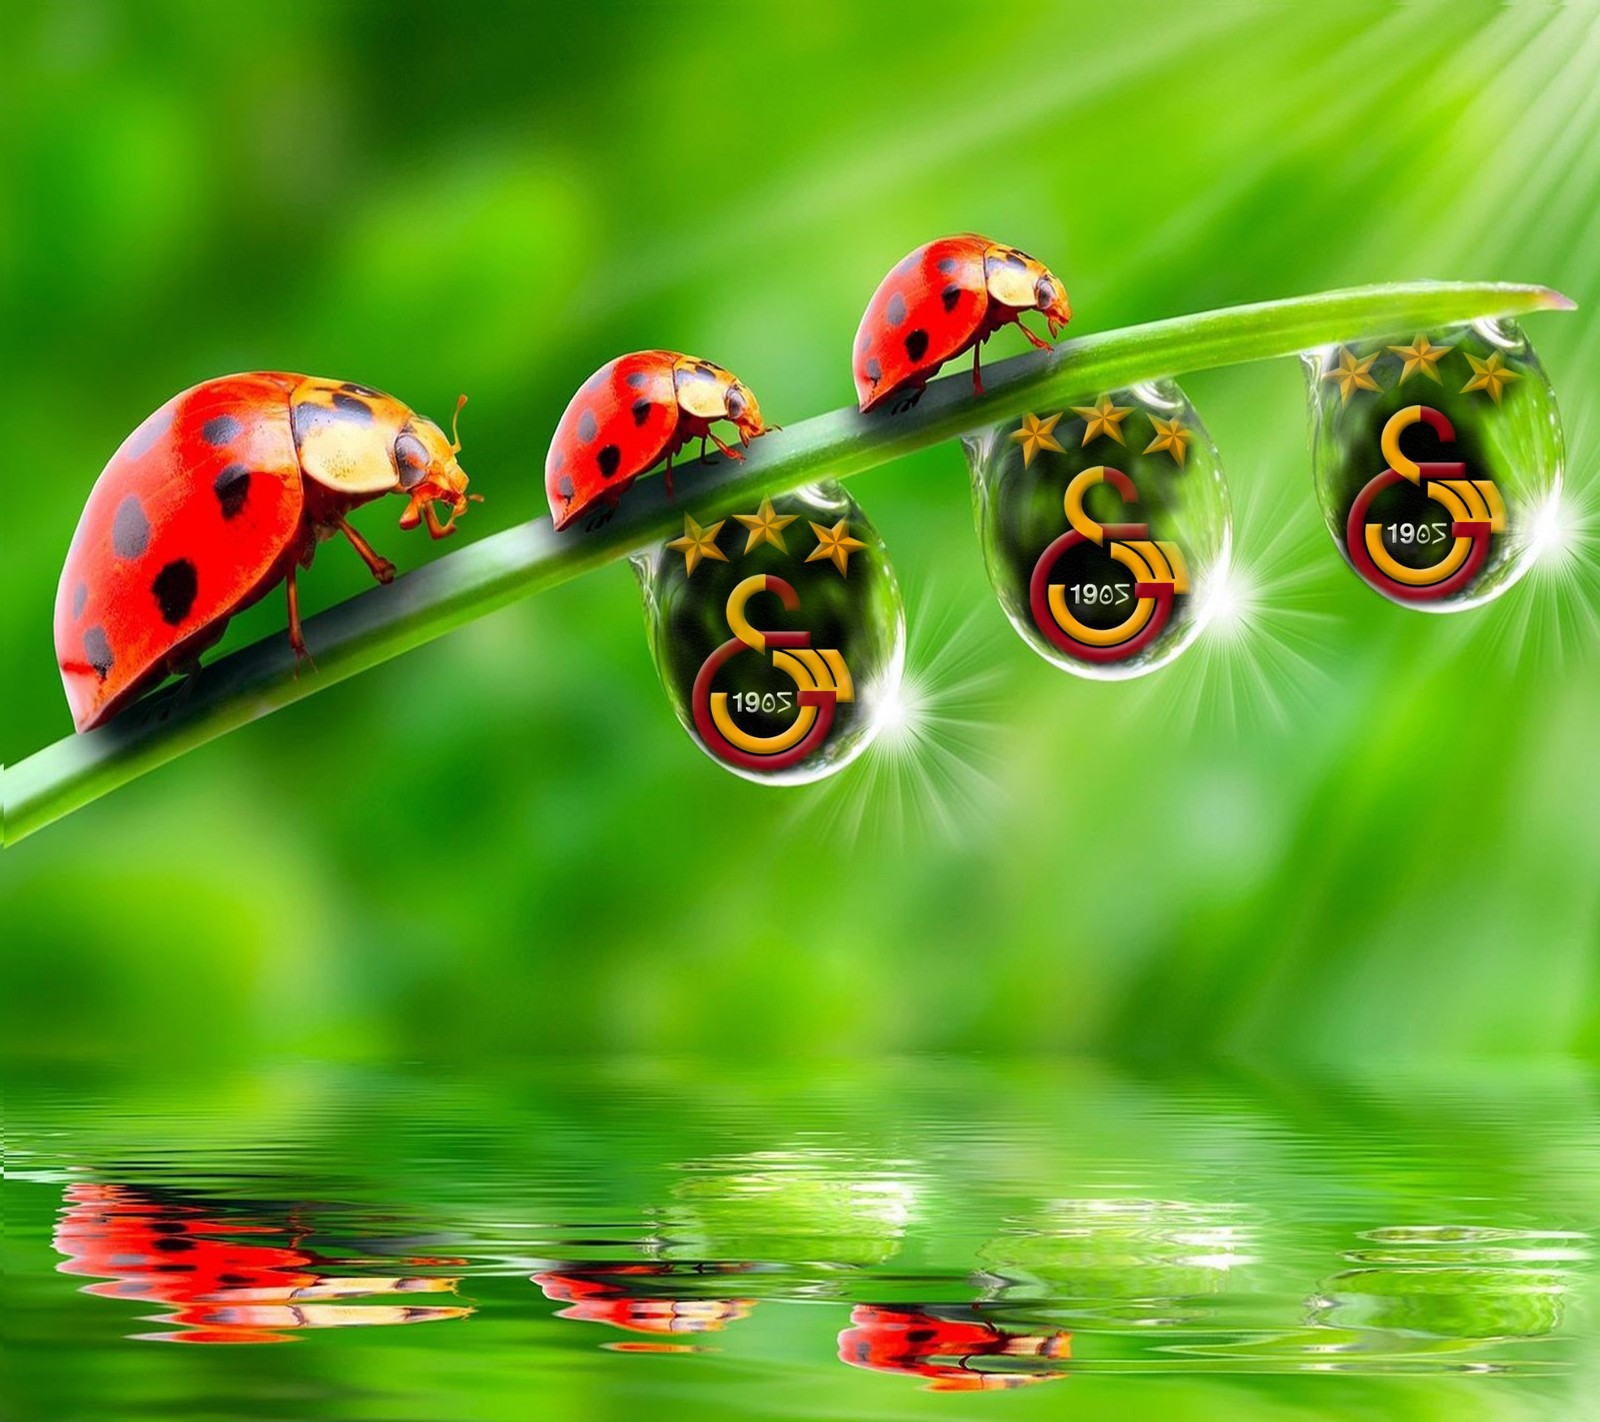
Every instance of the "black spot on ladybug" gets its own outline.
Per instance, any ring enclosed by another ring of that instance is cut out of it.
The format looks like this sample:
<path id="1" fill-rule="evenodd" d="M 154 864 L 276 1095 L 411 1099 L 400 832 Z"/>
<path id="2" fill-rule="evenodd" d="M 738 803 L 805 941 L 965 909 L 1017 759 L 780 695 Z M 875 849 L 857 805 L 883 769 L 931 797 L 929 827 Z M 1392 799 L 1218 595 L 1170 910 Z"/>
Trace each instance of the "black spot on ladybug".
<path id="1" fill-rule="evenodd" d="M 152 583 L 152 590 L 163 618 L 169 625 L 177 625 L 187 616 L 192 607 L 197 591 L 197 574 L 193 563 L 186 559 L 180 559 L 169 563 L 162 568 Z"/>
<path id="2" fill-rule="evenodd" d="M 169 1263 L 155 1264 L 151 1272 L 170 1274 L 187 1273 L 194 1271 L 195 1266 L 191 1264 Z"/>
<path id="3" fill-rule="evenodd" d="M 941 293 L 941 301 L 945 312 L 952 312 L 960 300 L 961 288 L 953 283 L 945 287 Z"/>
<path id="4" fill-rule="evenodd" d="M 85 630 L 83 643 L 86 658 L 103 683 L 115 663 L 106 633 L 102 626 L 96 625 Z"/>
<path id="5" fill-rule="evenodd" d="M 379 397 L 380 392 L 360 384 L 352 382 L 345 382 L 340 385 L 341 390 L 354 394 L 369 397 Z"/>
<path id="6" fill-rule="evenodd" d="M 371 423 L 373 419 L 373 411 L 366 401 L 354 395 L 347 394 L 342 391 L 336 391 L 331 396 L 332 406 L 340 412 L 364 423 Z"/>
<path id="7" fill-rule="evenodd" d="M 647 398 L 642 397 L 634 402 L 631 408 L 631 412 L 636 426 L 643 426 L 647 421 L 653 407 L 653 402 Z"/>
<path id="8" fill-rule="evenodd" d="M 629 374 L 626 378 L 626 383 L 632 388 L 641 389 L 650 383 L 651 375 L 646 371 L 636 371 Z"/>
<path id="9" fill-rule="evenodd" d="M 702 376 L 714 379 L 718 373 L 716 368 L 708 362 L 703 360 L 696 361 L 696 370 Z"/>
<path id="10" fill-rule="evenodd" d="M 112 547 L 118 557 L 126 559 L 136 558 L 143 553 L 148 545 L 150 534 L 150 526 L 138 495 L 130 493 L 119 503 L 114 516 L 112 528 Z"/>
<path id="11" fill-rule="evenodd" d="M 892 270 L 892 275 L 904 275 L 914 270 L 920 261 L 922 254 L 922 248 L 905 256 Z"/>
<path id="12" fill-rule="evenodd" d="M 940 260 L 937 265 L 939 271 L 944 274 L 949 275 L 953 275 L 958 269 L 959 264 L 956 258 L 946 258 Z"/>
<path id="13" fill-rule="evenodd" d="M 864 332 L 858 337 L 857 348 L 858 353 L 864 353 L 870 348 L 871 342 L 871 336 L 869 332 Z"/>
<path id="14" fill-rule="evenodd" d="M 194 1241 L 184 1237 L 168 1237 L 155 1240 L 153 1247 L 158 1251 L 170 1253 L 190 1251 L 195 1247 Z"/>
<path id="15" fill-rule="evenodd" d="M 578 437 L 581 441 L 586 442 L 592 441 L 596 436 L 598 428 L 596 418 L 592 411 L 586 410 L 581 413 L 577 428 Z"/>
<path id="16" fill-rule="evenodd" d="M 173 420 L 173 411 L 170 405 L 155 412 L 145 419 L 124 442 L 121 453 L 130 459 L 138 459 L 148 452 L 170 428 Z"/>
<path id="17" fill-rule="evenodd" d="M 248 497 L 250 485 L 250 472 L 246 465 L 235 463 L 229 465 L 219 473 L 213 483 L 213 490 L 219 502 L 224 519 L 231 520 L 243 510 Z"/>
<path id="18" fill-rule="evenodd" d="M 610 377 L 612 366 L 608 365 L 602 367 L 591 375 L 580 388 L 580 393 L 592 393 L 602 388 Z"/>
<path id="19" fill-rule="evenodd" d="M 875 383 L 881 380 L 882 376 L 881 363 L 874 357 L 866 363 L 865 372 L 870 381 Z"/>
<path id="20" fill-rule="evenodd" d="M 611 444 L 602 448 L 597 455 L 597 462 L 603 476 L 608 479 L 614 477 L 620 464 L 620 450 L 617 445 Z"/>
<path id="21" fill-rule="evenodd" d="M 86 583 L 81 580 L 75 587 L 72 597 L 72 616 L 75 620 L 82 615 L 86 603 L 88 591 Z"/>
<path id="22" fill-rule="evenodd" d="M 222 1272 L 217 1277 L 219 1283 L 226 1287 L 245 1287 L 250 1286 L 257 1282 L 254 1276 L 232 1272 Z"/>
<path id="23" fill-rule="evenodd" d="M 905 337 L 904 345 L 908 355 L 913 362 L 919 362 L 927 351 L 929 340 L 928 332 L 918 327 Z"/>
<path id="24" fill-rule="evenodd" d="M 870 1361 L 872 1357 L 871 1347 L 870 1343 L 864 1341 L 858 1342 L 855 1349 L 857 1362 L 862 1363 L 866 1363 Z"/>
<path id="25" fill-rule="evenodd" d="M 563 452 L 556 450 L 551 452 L 551 454 L 548 464 L 548 472 L 552 474 L 559 472 L 564 465 L 565 461 L 565 457 Z"/>
<path id="26" fill-rule="evenodd" d="M 214 417 L 203 424 L 201 434 L 204 441 L 214 447 L 220 448 L 228 444 L 241 432 L 242 424 L 232 416 L 223 415 Z"/>
<path id="27" fill-rule="evenodd" d="M 575 488 L 571 475 L 564 475 L 559 478 L 557 486 L 558 492 L 562 497 L 569 501 L 575 497 Z"/>
<path id="28" fill-rule="evenodd" d="M 923 1327 L 908 1330 L 905 1335 L 906 1341 L 913 1343 L 917 1343 L 929 1341 L 936 1337 L 936 1331 L 931 1328 Z"/>
<path id="29" fill-rule="evenodd" d="M 906 318 L 907 310 L 905 301 L 902 295 L 897 292 L 890 298 L 885 311 L 886 319 L 891 327 L 898 327 Z"/>

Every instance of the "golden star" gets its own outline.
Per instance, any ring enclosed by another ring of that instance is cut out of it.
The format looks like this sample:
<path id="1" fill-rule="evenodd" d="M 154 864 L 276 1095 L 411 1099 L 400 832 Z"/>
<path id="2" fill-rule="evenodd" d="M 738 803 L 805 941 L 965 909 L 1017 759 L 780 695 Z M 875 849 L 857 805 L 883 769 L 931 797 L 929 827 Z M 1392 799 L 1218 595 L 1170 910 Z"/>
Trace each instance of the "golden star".
<path id="1" fill-rule="evenodd" d="M 1358 360 L 1347 347 L 1342 347 L 1338 367 L 1325 373 L 1323 379 L 1338 381 L 1341 391 L 1341 404 L 1346 403 L 1354 390 L 1360 389 L 1376 391 L 1381 388 L 1369 372 L 1376 355 Z"/>
<path id="2" fill-rule="evenodd" d="M 1178 419 L 1164 420 L 1152 416 L 1151 421 L 1156 437 L 1145 449 L 1144 453 L 1158 452 L 1164 450 L 1170 453 L 1179 467 L 1185 465 L 1188 443 L 1193 437 L 1193 433 L 1182 426 Z"/>
<path id="3" fill-rule="evenodd" d="M 1425 334 L 1418 333 L 1411 346 L 1389 345 L 1388 349 L 1403 359 L 1404 367 L 1400 378 L 1401 382 L 1418 372 L 1438 383 L 1443 384 L 1436 364 L 1455 347 L 1433 345 Z"/>
<path id="4" fill-rule="evenodd" d="M 770 499 L 766 496 L 756 514 L 734 516 L 748 531 L 744 553 L 748 554 L 764 541 L 787 553 L 782 530 L 797 519 L 795 515 L 777 515 Z"/>
<path id="5" fill-rule="evenodd" d="M 807 557 L 806 562 L 830 559 L 834 562 L 842 576 L 847 576 L 848 559 L 851 552 L 865 549 L 867 544 L 849 535 L 847 521 L 841 520 L 830 529 L 813 521 L 808 521 L 818 540 L 818 545 Z"/>
<path id="6" fill-rule="evenodd" d="M 1482 361 L 1468 353 L 1467 359 L 1474 372 L 1474 376 L 1463 388 L 1463 393 L 1479 390 L 1485 390 L 1497 405 L 1501 403 L 1503 389 L 1506 384 L 1520 378 L 1520 375 L 1505 366 L 1499 352 L 1489 354 L 1487 361 Z"/>
<path id="7" fill-rule="evenodd" d="M 1100 435 L 1108 435 L 1119 443 L 1126 444 L 1121 429 L 1121 422 L 1135 407 L 1116 407 L 1108 395 L 1102 395 L 1096 405 L 1085 407 L 1073 407 L 1073 412 L 1086 421 L 1086 428 L 1081 444 L 1085 446 Z"/>
<path id="8" fill-rule="evenodd" d="M 1043 420 L 1031 413 L 1024 414 L 1022 427 L 1010 434 L 1010 439 L 1022 445 L 1025 468 L 1030 467 L 1033 456 L 1041 449 L 1063 453 L 1061 444 L 1054 438 L 1052 431 L 1062 416 L 1061 411 Z"/>
<path id="9" fill-rule="evenodd" d="M 702 528 L 690 515 L 685 515 L 685 531 L 683 536 L 668 543 L 667 548 L 684 553 L 686 560 L 686 573 L 691 576 L 702 559 L 726 561 L 726 556 L 716 544 L 716 539 L 726 520 L 719 521 L 708 528 Z"/>

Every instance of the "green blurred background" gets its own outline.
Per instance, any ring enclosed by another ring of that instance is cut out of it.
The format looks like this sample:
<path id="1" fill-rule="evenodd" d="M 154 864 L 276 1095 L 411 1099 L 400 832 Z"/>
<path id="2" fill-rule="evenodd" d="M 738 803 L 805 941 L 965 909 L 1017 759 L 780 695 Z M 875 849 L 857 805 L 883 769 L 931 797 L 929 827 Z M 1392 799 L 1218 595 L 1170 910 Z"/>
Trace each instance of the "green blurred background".
<path id="1" fill-rule="evenodd" d="M 49 630 L 56 577 L 87 489 L 124 434 L 175 390 L 227 370 L 280 367 L 364 381 L 441 418 L 465 389 L 464 463 L 487 500 L 462 526 L 463 541 L 541 514 L 547 438 L 576 383 L 618 351 L 663 344 L 733 367 L 781 422 L 846 403 L 854 323 L 881 274 L 918 241 L 972 227 L 1033 250 L 1067 279 L 1079 334 L 1191 310 L 1368 281 L 1430 277 L 1548 281 L 1581 306 L 1529 324 L 1567 418 L 1572 556 L 1487 609 L 1447 621 L 1388 605 L 1341 566 L 1312 499 L 1301 373 L 1288 360 L 1184 381 L 1226 457 L 1250 595 L 1246 631 L 1136 685 L 1084 684 L 1034 658 L 1005 623 L 983 577 L 961 450 L 953 443 L 851 482 L 895 554 L 927 716 L 917 753 L 866 761 L 826 787 L 779 792 L 730 777 L 688 744 L 656 683 L 630 573 L 620 564 L 506 611 L 193 753 L 4 854 L 0 1026 L 12 1054 L 212 1065 L 287 1053 L 354 1059 L 611 1049 L 1273 1051 L 1348 1058 L 1583 1050 L 1597 1045 L 1597 627 L 1588 533 L 1600 350 L 1600 34 L 1587 7 L 1209 5 L 805 7 L 56 3 L 12 13 L 0 134 L 0 366 L 11 511 L 1 567 L 6 762 L 70 732 Z M 313 611 L 367 586 L 360 561 L 330 546 L 300 586 Z M 435 555 L 379 504 L 357 522 L 403 568 Z M 276 597 L 235 621 L 229 646 L 281 631 Z"/>

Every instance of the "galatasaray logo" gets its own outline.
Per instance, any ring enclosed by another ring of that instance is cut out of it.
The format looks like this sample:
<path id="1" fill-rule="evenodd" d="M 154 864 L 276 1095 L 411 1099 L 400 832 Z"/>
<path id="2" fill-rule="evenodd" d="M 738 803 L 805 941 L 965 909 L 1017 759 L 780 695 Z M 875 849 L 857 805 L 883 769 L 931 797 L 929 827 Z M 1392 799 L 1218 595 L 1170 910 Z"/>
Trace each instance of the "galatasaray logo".
<path id="1" fill-rule="evenodd" d="M 852 679 L 840 650 L 811 648 L 809 631 L 762 631 L 751 624 L 745 607 L 757 594 L 773 594 L 788 612 L 800 611 L 800 598 L 791 584 L 779 576 L 757 574 L 740 581 L 726 603 L 726 623 L 734 635 L 706 657 L 693 683 L 692 704 L 695 726 L 710 751 L 726 763 L 749 770 L 771 772 L 798 765 L 822 746 L 833 726 L 837 703 L 855 699 Z M 770 657 L 770 665 L 793 683 L 793 690 L 730 693 L 715 688 L 719 674 L 740 656 Z M 757 736 L 742 729 L 734 715 L 740 709 L 780 714 L 791 710 L 794 718 L 786 729 L 773 735 Z"/>
<path id="2" fill-rule="evenodd" d="M 1389 466 L 1362 488 L 1350 507 L 1346 528 L 1347 553 L 1356 569 L 1375 589 L 1399 600 L 1421 602 L 1447 597 L 1470 585 L 1489 557 L 1491 535 L 1505 530 L 1505 507 L 1493 480 L 1467 478 L 1464 462 L 1417 463 L 1400 451 L 1400 433 L 1418 422 L 1429 426 L 1442 442 L 1453 443 L 1456 436 L 1451 422 L 1442 412 L 1429 406 L 1415 405 L 1398 410 L 1384 425 L 1380 446 Z M 1409 483 L 1436 506 L 1437 518 L 1419 517 L 1387 522 L 1369 517 L 1375 500 L 1385 491 Z M 1400 551 L 1424 557 L 1436 550 L 1436 561 L 1419 566 L 1395 556 Z"/>
<path id="3" fill-rule="evenodd" d="M 1029 585 L 1029 604 L 1038 629 L 1054 645 L 1080 661 L 1110 664 L 1136 655 L 1158 637 L 1172 616 L 1175 595 L 1189 593 L 1189 578 L 1183 555 L 1176 542 L 1151 540 L 1147 523 L 1098 524 L 1085 510 L 1084 501 L 1091 489 L 1102 482 L 1114 487 L 1126 507 L 1140 502 L 1136 485 L 1125 472 L 1105 465 L 1083 469 L 1067 487 L 1063 503 L 1070 529 L 1054 540 L 1035 563 Z M 1096 545 L 1104 554 L 1095 573 L 1069 583 L 1051 580 L 1064 556 L 1083 545 Z"/>

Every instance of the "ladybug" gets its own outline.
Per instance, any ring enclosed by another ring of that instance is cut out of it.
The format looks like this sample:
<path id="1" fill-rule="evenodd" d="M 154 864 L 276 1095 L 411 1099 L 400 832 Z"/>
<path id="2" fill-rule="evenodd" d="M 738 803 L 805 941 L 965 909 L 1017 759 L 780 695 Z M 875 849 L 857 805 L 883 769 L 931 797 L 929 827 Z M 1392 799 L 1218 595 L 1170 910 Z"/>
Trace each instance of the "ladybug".
<path id="1" fill-rule="evenodd" d="M 1063 1370 L 993 1371 L 975 1365 L 997 1359 L 1063 1360 L 1070 1356 L 1070 1334 L 1063 1331 L 1033 1334 L 1005 1333 L 969 1306 L 889 1306 L 857 1305 L 851 1314 L 851 1326 L 838 1335 L 839 1359 L 852 1367 L 924 1378 L 929 1391 L 966 1391 L 1014 1388 L 1065 1377 Z"/>
<path id="2" fill-rule="evenodd" d="M 383 1325 L 466 1317 L 471 1307 L 364 1303 L 356 1307 L 341 1301 L 420 1293 L 453 1293 L 458 1281 L 452 1278 L 351 1276 L 334 1271 L 340 1266 L 307 1250 L 286 1225 L 256 1223 L 235 1212 L 147 1194 L 122 1185 L 77 1183 L 68 1187 L 52 1243 L 66 1257 L 58 1271 L 104 1281 L 86 1285 L 84 1292 L 106 1297 L 172 1306 L 158 1321 L 177 1326 L 172 1333 L 146 1336 L 192 1344 L 284 1342 L 283 1330 L 360 1324 Z"/>
<path id="3" fill-rule="evenodd" d="M 604 1264 L 582 1269 L 542 1272 L 531 1277 L 548 1300 L 571 1305 L 556 1314 L 561 1318 L 606 1324 L 627 1331 L 659 1335 L 720 1331 L 727 1323 L 746 1318 L 755 1305 L 754 1299 L 681 1297 L 673 1293 L 671 1278 L 685 1274 L 737 1272 L 744 1266 L 729 1263 L 681 1268 L 671 1264 Z"/>
<path id="4" fill-rule="evenodd" d="M 729 371 L 710 362 L 671 351 L 655 350 L 626 354 L 600 367 L 574 394 L 555 431 L 546 460 L 546 490 L 557 531 L 603 502 L 613 507 L 629 485 L 665 456 L 667 492 L 672 493 L 672 457 L 692 439 L 700 438 L 702 460 L 708 440 L 731 459 L 744 457 L 713 433 L 710 425 L 725 418 L 736 426 L 742 446 L 768 431 L 753 393 Z"/>
<path id="5" fill-rule="evenodd" d="M 935 240 L 912 251 L 889 272 L 873 295 L 857 331 L 852 371 L 862 413 L 897 395 L 918 396 L 943 363 L 972 348 L 975 391 L 983 394 L 978 349 L 996 330 L 1013 321 L 1036 348 L 1049 349 L 1049 343 L 1021 323 L 1022 313 L 1037 310 L 1045 315 L 1052 337 L 1072 318 L 1064 285 L 1043 265 L 1023 252 L 977 234 L 965 234 Z"/>
<path id="6" fill-rule="evenodd" d="M 318 541 L 343 532 L 380 582 L 389 583 L 395 571 L 346 520 L 350 510 L 393 491 L 409 498 L 398 523 L 405 529 L 425 522 L 434 539 L 445 537 L 467 505 L 467 477 L 456 460 L 459 444 L 398 400 L 362 385 L 278 372 L 255 372 L 209 380 L 172 398 L 126 438 L 98 478 L 77 527 L 58 587 L 54 622 L 57 659 L 78 731 L 100 725 L 169 672 L 194 670 L 200 654 L 220 638 L 230 617 L 286 581 L 290 640 L 297 657 L 306 655 L 298 612 L 295 571 L 310 564 Z M 441 523 L 434 501 L 449 505 L 449 517 Z"/>

